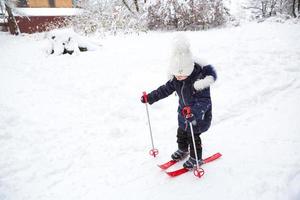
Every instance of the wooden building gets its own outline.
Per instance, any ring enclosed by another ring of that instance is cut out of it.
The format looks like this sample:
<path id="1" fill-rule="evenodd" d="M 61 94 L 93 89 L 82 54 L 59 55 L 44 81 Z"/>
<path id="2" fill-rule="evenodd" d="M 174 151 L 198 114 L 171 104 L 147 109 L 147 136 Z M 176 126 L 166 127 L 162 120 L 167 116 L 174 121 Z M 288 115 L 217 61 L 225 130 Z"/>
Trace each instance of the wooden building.
<path id="1" fill-rule="evenodd" d="M 71 0 L 19 0 L 17 4 L 18 4 L 18 7 L 22 7 L 39 8 L 71 8 L 75 5 L 77 1 Z"/>
<path id="2" fill-rule="evenodd" d="M 77 0 L 19 0 L 17 4 L 17 8 L 12 9 L 5 5 L 6 13 L 6 20 L 2 20 L 8 23 L 2 23 L 2 26 L 6 27 L 12 34 L 41 32 L 46 31 L 50 24 L 58 24 L 63 25 L 63 21 L 67 18 L 80 14 L 81 9 L 75 8 Z M 0 24 L 1 25 L 1 20 Z"/>
<path id="3" fill-rule="evenodd" d="M 58 27 L 61 27 L 65 25 L 64 22 L 65 19 L 80 14 L 81 10 L 77 8 L 19 8 L 18 11 L 23 14 L 22 15 L 16 14 L 14 16 L 16 20 L 19 29 L 21 33 L 31 33 L 47 31 L 49 27 L 49 25 L 54 25 Z"/>

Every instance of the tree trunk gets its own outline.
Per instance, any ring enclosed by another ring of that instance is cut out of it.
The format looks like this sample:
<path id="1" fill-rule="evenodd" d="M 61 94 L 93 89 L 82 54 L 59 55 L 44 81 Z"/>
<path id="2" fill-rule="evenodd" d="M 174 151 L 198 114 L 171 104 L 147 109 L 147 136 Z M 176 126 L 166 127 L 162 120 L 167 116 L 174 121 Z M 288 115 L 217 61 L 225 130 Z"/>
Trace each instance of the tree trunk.
<path id="1" fill-rule="evenodd" d="M 282 14 L 283 8 L 283 0 L 280 0 L 279 9 L 279 13 Z"/>
<path id="2" fill-rule="evenodd" d="M 270 12 L 269 16 L 271 16 L 275 13 L 273 13 L 277 2 L 276 0 L 272 0 L 271 3 Z"/>
<path id="3" fill-rule="evenodd" d="M 298 0 L 298 13 L 300 16 L 300 0 Z"/>
<path id="4" fill-rule="evenodd" d="M 20 33 L 20 31 L 15 18 L 13 15 L 11 8 L 6 4 L 5 3 L 5 7 L 8 14 L 8 23 L 9 29 L 12 34 L 19 35 Z"/>
<path id="5" fill-rule="evenodd" d="M 266 17 L 266 2 L 262 1 L 261 4 L 262 16 L 265 17 Z"/>
<path id="6" fill-rule="evenodd" d="M 296 19 L 297 16 L 295 12 L 296 4 L 296 0 L 293 0 L 292 11 L 293 18 L 294 16 Z"/>
<path id="7" fill-rule="evenodd" d="M 136 6 L 136 11 L 139 12 L 139 9 L 138 0 L 134 0 L 135 8 Z"/>

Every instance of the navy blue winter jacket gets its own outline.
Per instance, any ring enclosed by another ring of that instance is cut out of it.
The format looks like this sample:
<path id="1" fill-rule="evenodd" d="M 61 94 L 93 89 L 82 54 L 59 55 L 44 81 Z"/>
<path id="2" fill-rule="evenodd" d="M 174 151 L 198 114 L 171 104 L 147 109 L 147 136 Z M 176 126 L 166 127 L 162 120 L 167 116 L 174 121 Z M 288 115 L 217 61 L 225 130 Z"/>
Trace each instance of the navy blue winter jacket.
<path id="1" fill-rule="evenodd" d="M 149 104 L 153 104 L 153 103 L 170 95 L 171 95 L 175 90 L 179 98 L 178 115 L 178 123 L 179 127 L 189 132 L 190 132 L 190 128 L 188 123 L 184 117 L 182 113 L 182 109 L 186 106 L 190 106 L 192 112 L 196 119 L 196 123 L 193 127 L 194 133 L 200 134 L 208 130 L 210 126 L 212 117 L 212 106 L 210 92 L 210 88 L 206 88 L 200 91 L 195 90 L 193 85 L 196 80 L 205 78 L 207 76 L 213 76 L 214 80 L 216 80 L 217 76 L 215 71 L 213 67 L 209 65 L 203 67 L 196 63 L 195 63 L 193 71 L 189 77 L 181 82 L 174 77 L 165 84 L 161 86 L 157 89 L 148 94 L 148 100 Z"/>

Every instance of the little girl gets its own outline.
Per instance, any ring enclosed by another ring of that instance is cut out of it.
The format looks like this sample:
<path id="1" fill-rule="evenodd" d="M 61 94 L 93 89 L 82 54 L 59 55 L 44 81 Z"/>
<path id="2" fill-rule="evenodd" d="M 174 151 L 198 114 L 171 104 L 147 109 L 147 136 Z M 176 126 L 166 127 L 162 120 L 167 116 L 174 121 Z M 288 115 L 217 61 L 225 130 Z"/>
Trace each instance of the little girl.
<path id="1" fill-rule="evenodd" d="M 210 92 L 210 86 L 217 78 L 216 72 L 212 66 L 200 63 L 196 63 L 193 59 L 189 43 L 183 35 L 177 35 L 174 40 L 171 56 L 169 71 L 170 79 L 167 83 L 161 86 L 157 89 L 142 97 L 141 98 L 142 103 L 149 103 L 150 105 L 170 95 L 171 95 L 175 90 L 179 98 L 178 115 L 178 124 L 177 137 L 178 149 L 171 156 L 172 159 L 178 161 L 183 159 L 190 155 L 189 159 L 182 166 L 190 170 L 196 167 L 195 153 L 197 156 L 199 165 L 203 164 L 202 157 L 202 148 L 200 134 L 208 130 L 211 124 L 212 116 L 212 106 Z M 196 148 L 196 152 L 194 151 L 193 144 L 189 122 L 192 122 Z M 192 115 L 188 119 L 182 110 L 187 106 L 191 108 Z"/>

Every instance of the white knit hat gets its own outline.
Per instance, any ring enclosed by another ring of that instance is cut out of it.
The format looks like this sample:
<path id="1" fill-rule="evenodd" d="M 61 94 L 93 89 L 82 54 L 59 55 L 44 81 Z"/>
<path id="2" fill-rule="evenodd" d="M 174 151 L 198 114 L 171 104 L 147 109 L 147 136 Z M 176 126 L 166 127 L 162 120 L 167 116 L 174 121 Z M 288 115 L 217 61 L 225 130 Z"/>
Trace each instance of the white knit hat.
<path id="1" fill-rule="evenodd" d="M 192 72 L 194 68 L 194 63 L 192 54 L 190 50 L 190 44 L 185 36 L 181 33 L 177 33 L 173 39 L 172 42 L 171 53 L 170 57 L 169 70 L 169 74 L 171 75 L 184 76 L 189 76 Z"/>

